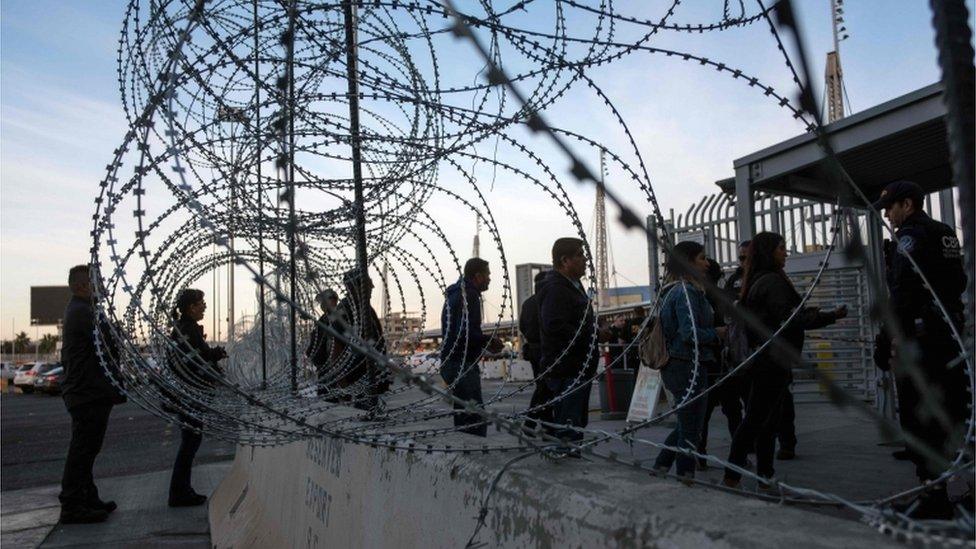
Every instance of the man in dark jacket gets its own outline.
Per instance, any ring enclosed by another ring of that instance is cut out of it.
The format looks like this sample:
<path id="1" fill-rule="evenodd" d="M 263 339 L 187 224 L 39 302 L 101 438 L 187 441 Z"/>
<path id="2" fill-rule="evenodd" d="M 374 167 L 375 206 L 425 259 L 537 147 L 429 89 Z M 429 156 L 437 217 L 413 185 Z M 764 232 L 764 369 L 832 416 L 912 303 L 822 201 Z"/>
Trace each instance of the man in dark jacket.
<path id="1" fill-rule="evenodd" d="M 374 413 L 379 412 L 379 396 L 387 391 L 390 385 L 390 374 L 385 367 L 348 347 L 343 341 L 335 340 L 332 346 L 331 356 L 329 361 L 328 374 L 340 388 L 347 388 L 362 380 L 365 386 L 358 395 L 353 395 L 353 406 Z M 362 272 L 358 269 L 352 269 L 344 274 L 343 280 L 348 295 L 339 303 L 336 313 L 336 322 L 347 329 L 363 343 L 385 354 L 386 347 L 382 326 L 370 301 L 373 284 L 367 273 Z"/>
<path id="2" fill-rule="evenodd" d="M 589 400 L 591 381 L 596 372 L 598 361 L 598 341 L 595 318 L 590 299 L 580 281 L 585 273 L 587 261 L 582 240 L 575 238 L 560 238 L 555 241 L 552 250 L 553 271 L 548 273 L 537 293 L 540 305 L 541 365 L 548 388 L 558 400 L 553 405 L 554 423 L 575 427 L 585 427 L 588 422 Z M 557 430 L 554 435 L 567 440 L 579 440 L 583 438 L 582 433 L 570 428 Z"/>
<path id="3" fill-rule="evenodd" d="M 907 420 L 902 423 L 911 434 L 948 459 L 963 444 L 970 398 L 966 388 L 970 383 L 961 360 L 956 360 L 962 351 L 952 334 L 952 327 L 962 330 L 963 320 L 962 296 L 967 280 L 962 265 L 959 239 L 951 227 L 931 219 L 922 209 L 924 192 L 920 186 L 911 181 L 896 181 L 886 187 L 875 207 L 882 210 L 896 229 L 897 245 L 891 257 L 887 275 L 892 307 L 904 337 L 917 343 L 922 354 L 915 364 L 903 365 L 898 359 L 891 362 L 898 384 L 898 390 L 911 392 L 905 400 L 917 406 L 898 410 Z M 920 519 L 952 519 L 953 509 L 943 485 L 922 494 L 911 516 Z M 944 467 L 930 462 L 909 446 L 909 457 L 915 463 L 917 476 L 922 482 L 938 478 Z M 928 390 L 936 394 L 935 402 L 923 398 L 916 379 L 907 368 L 918 368 Z M 947 430 L 927 407 L 941 406 L 952 421 Z M 933 297 L 933 293 L 943 305 L 952 324 L 946 322 Z M 912 264 L 912 259 L 931 286 L 930 291 Z M 897 352 L 899 346 L 897 341 L 892 343 L 893 352 Z"/>
<path id="4" fill-rule="evenodd" d="M 316 299 L 323 313 L 316 323 L 305 354 L 315 367 L 317 378 L 317 394 L 321 396 L 328 392 L 328 385 L 324 379 L 327 374 L 328 363 L 333 343 L 333 338 L 322 326 L 330 326 L 332 321 L 330 317 L 336 310 L 338 306 L 338 295 L 333 289 L 327 289 L 317 294 Z"/>
<path id="5" fill-rule="evenodd" d="M 448 287 L 441 318 L 443 341 L 441 353 L 441 375 L 456 398 L 482 405 L 483 401 L 478 362 L 486 348 L 494 354 L 503 349 L 501 341 L 482 332 L 481 325 L 482 319 L 481 294 L 488 289 L 490 282 L 489 264 L 481 258 L 471 258 L 466 262 L 462 279 Z M 479 413 L 454 412 L 454 424 L 462 432 L 483 437 L 487 435 L 487 424 Z M 464 405 L 454 404 L 454 410 L 464 409 Z"/>
<path id="6" fill-rule="evenodd" d="M 97 326 L 100 331 L 101 361 L 96 349 L 95 314 L 92 305 L 92 286 L 89 265 L 79 265 L 70 269 L 68 280 L 72 295 L 64 315 L 61 362 L 65 370 L 65 379 L 62 385 L 62 396 L 71 417 L 71 438 L 65 464 L 60 495 L 61 511 L 60 519 L 62 523 L 86 523 L 101 522 L 118 506 L 112 501 L 107 502 L 100 500 L 93 478 L 92 469 L 103 442 L 112 405 L 124 402 L 125 398 L 106 376 L 101 360 L 114 369 L 117 352 L 108 326 L 102 322 Z"/>
<path id="7" fill-rule="evenodd" d="M 534 276 L 535 293 L 523 302 L 520 309 L 519 328 L 524 341 L 522 350 L 523 358 L 530 363 L 535 383 L 535 388 L 530 403 L 530 410 L 527 415 L 529 419 L 525 420 L 525 427 L 530 430 L 534 430 L 536 426 L 536 420 L 547 422 L 552 422 L 552 411 L 550 406 L 542 406 L 550 401 L 553 396 L 548 389 L 546 382 L 541 376 L 541 339 L 539 319 L 539 309 L 538 292 L 544 279 L 548 275 L 548 271 L 541 271 Z"/>

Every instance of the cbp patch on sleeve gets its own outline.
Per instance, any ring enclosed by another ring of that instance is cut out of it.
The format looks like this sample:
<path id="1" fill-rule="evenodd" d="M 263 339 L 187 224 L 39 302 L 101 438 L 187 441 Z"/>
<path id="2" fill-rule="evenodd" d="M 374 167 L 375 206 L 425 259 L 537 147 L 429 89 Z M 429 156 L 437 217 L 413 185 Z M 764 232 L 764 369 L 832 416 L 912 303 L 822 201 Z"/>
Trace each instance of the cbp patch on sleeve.
<path id="1" fill-rule="evenodd" d="M 908 235 L 903 236 L 899 237 L 898 242 L 898 250 L 903 253 L 910 253 L 914 251 L 917 242 L 915 238 Z"/>

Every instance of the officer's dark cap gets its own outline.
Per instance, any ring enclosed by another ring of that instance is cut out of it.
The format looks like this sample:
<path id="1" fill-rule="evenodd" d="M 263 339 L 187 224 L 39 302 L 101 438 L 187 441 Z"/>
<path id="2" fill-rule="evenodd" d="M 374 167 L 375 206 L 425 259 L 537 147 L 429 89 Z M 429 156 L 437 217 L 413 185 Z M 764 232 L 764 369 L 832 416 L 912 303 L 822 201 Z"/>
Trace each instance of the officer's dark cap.
<path id="1" fill-rule="evenodd" d="M 900 180 L 888 184 L 882 192 L 880 197 L 873 205 L 874 209 L 881 210 L 885 209 L 897 202 L 909 198 L 913 199 L 917 207 L 920 207 L 925 194 L 924 190 L 917 183 L 906 180 Z"/>

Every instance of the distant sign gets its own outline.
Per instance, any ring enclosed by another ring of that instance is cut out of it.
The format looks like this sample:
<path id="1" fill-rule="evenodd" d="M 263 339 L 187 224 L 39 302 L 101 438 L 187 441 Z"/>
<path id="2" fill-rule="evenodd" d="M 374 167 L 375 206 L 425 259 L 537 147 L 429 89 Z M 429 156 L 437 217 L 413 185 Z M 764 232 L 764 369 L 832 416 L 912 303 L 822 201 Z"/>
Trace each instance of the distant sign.
<path id="1" fill-rule="evenodd" d="M 30 316 L 32 325 L 58 325 L 63 318 L 64 311 L 72 295 L 69 286 L 31 286 L 30 291 Z"/>

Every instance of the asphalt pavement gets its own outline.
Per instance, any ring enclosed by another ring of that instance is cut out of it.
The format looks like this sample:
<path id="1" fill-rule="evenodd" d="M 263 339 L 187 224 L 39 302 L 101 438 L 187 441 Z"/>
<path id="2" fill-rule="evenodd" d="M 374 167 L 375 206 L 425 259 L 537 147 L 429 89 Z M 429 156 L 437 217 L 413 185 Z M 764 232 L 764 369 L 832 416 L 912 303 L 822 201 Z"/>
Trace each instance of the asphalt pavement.
<path id="1" fill-rule="evenodd" d="M 59 484 L 70 437 L 70 417 L 60 397 L 37 394 L 3 393 L 0 398 L 0 490 L 4 491 Z M 111 415 L 105 441 L 94 467 L 94 479 L 131 475 L 171 469 L 180 440 L 180 430 L 129 402 L 115 407 Z M 234 454 L 233 444 L 205 438 L 195 460 L 196 465 L 232 459 Z"/>

